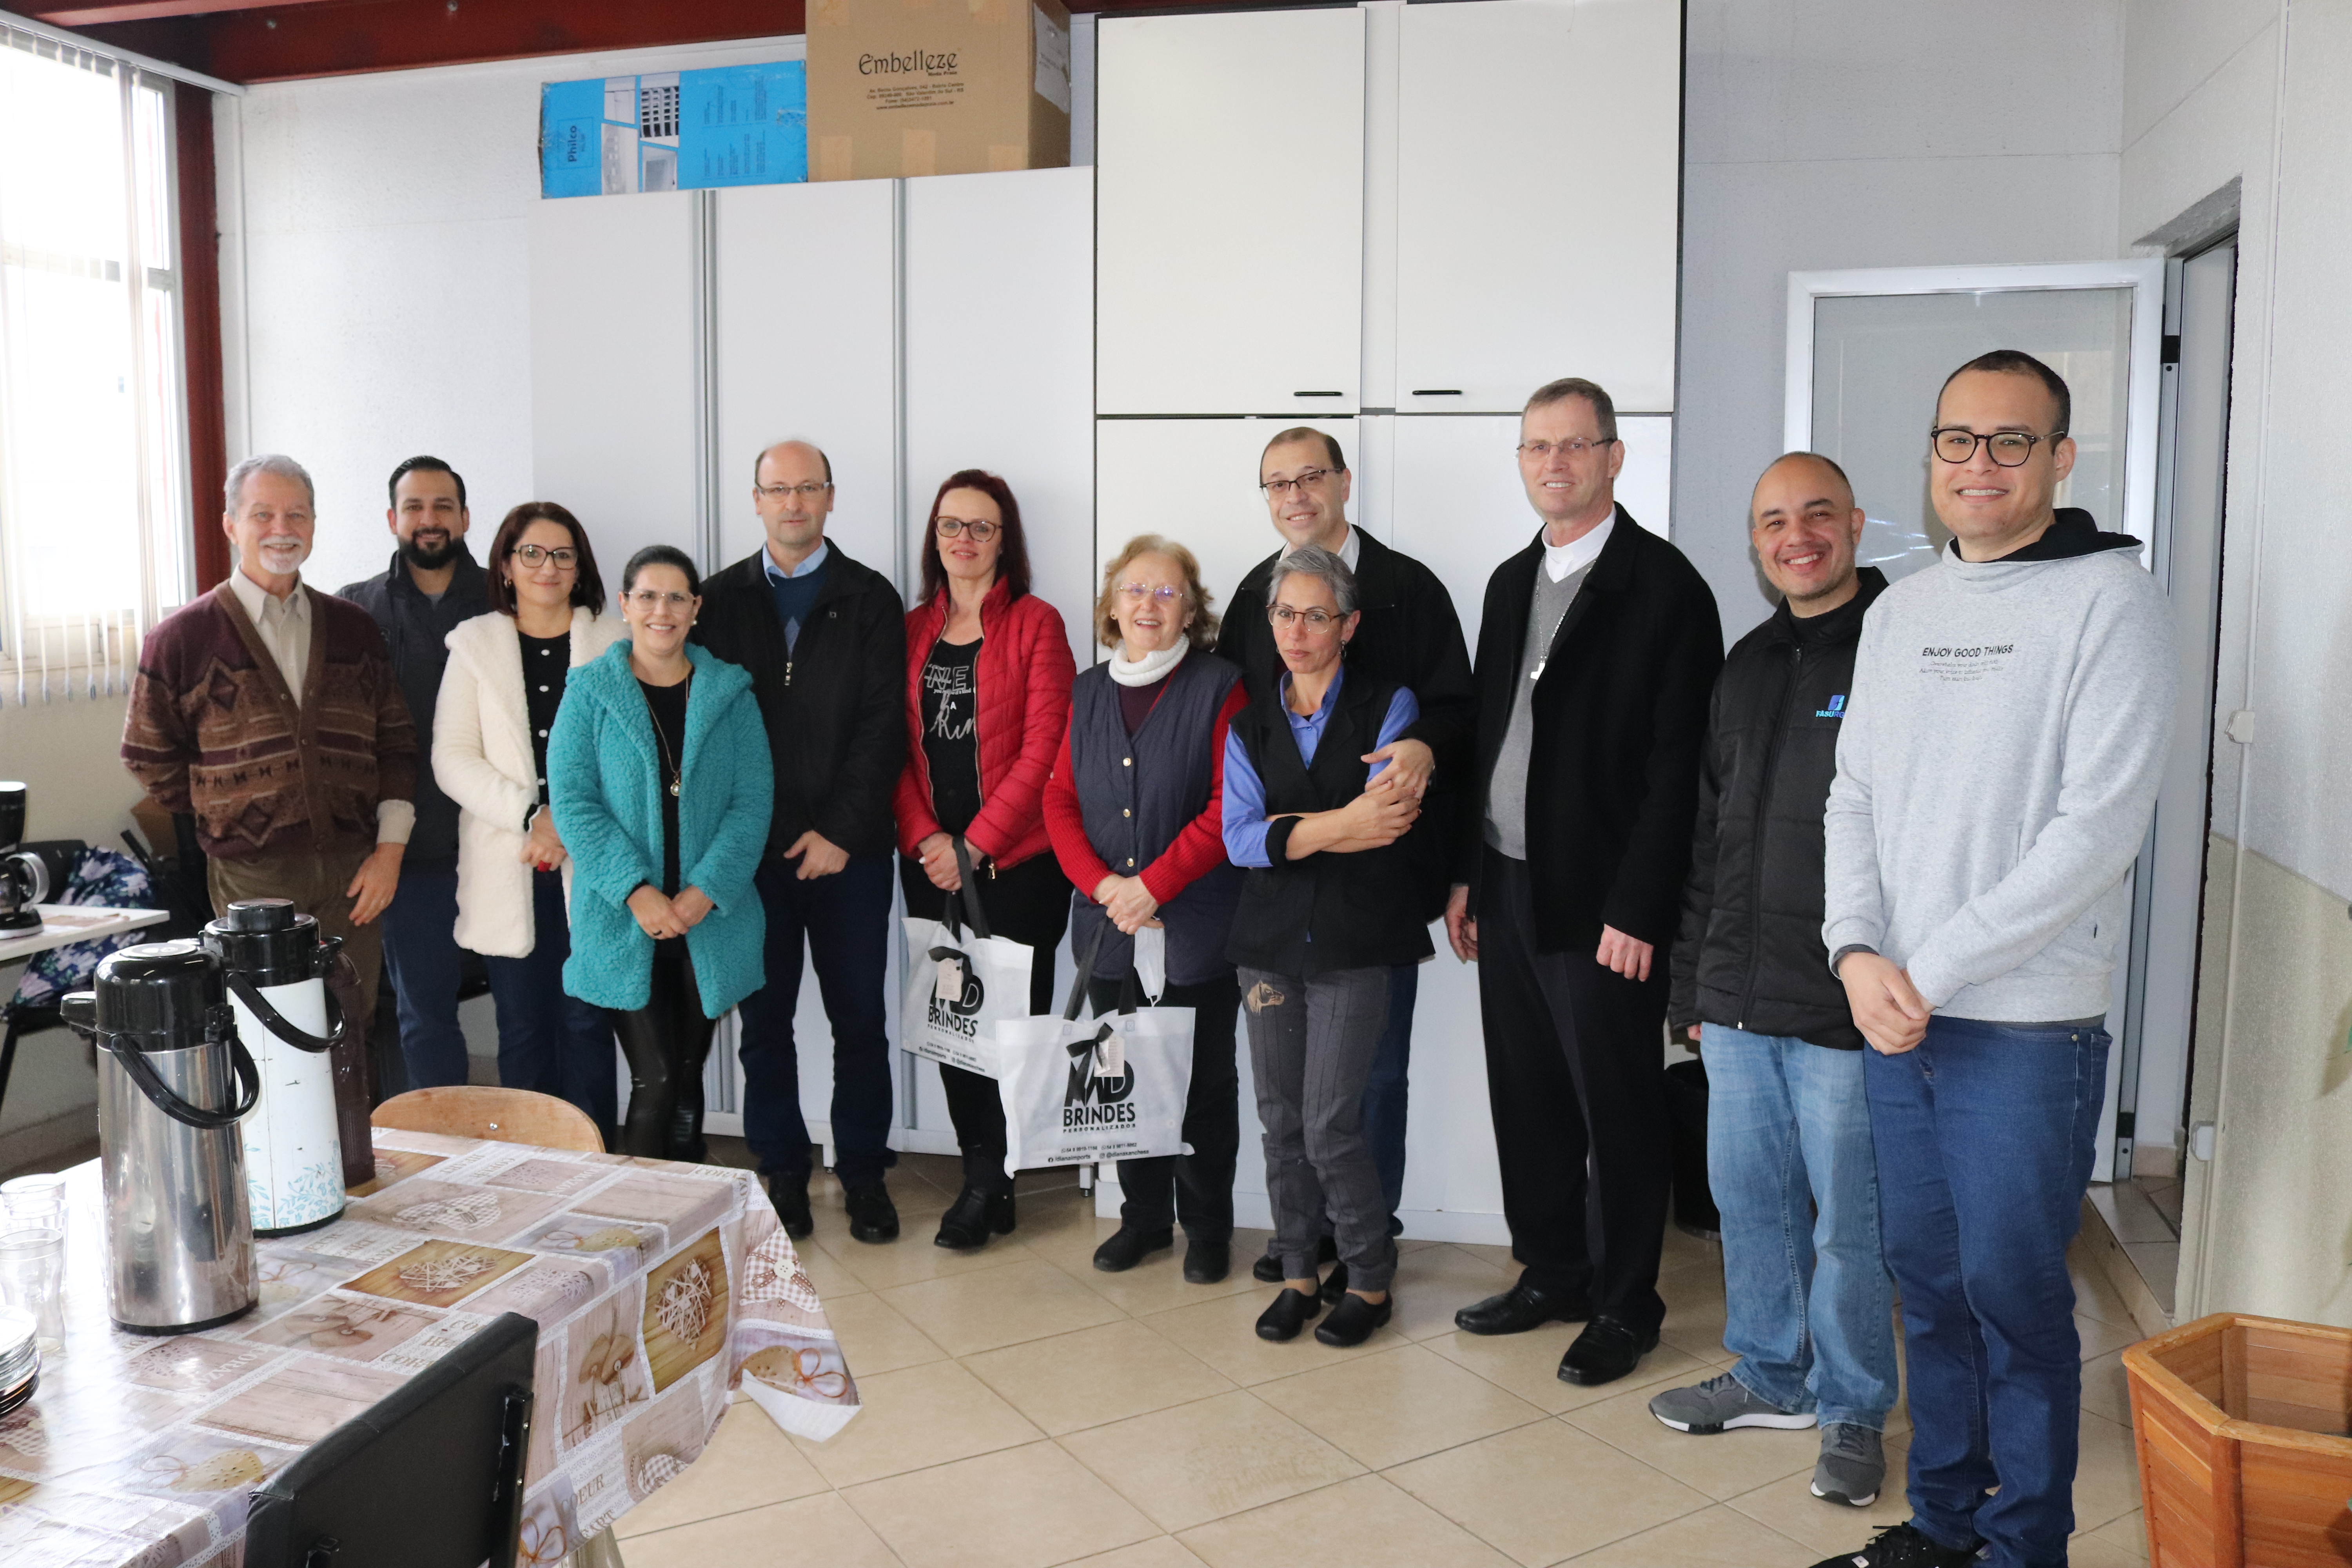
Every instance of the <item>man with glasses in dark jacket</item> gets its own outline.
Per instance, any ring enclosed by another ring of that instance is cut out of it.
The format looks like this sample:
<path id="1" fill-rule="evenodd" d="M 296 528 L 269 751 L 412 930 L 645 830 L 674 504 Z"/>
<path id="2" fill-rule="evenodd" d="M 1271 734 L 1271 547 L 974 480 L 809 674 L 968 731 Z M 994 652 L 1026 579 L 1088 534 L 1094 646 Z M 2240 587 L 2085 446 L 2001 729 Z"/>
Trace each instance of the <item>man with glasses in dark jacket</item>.
<path id="1" fill-rule="evenodd" d="M 1708 1081 L 1709 1181 L 1720 1213 L 1728 1309 L 1723 1344 L 1738 1358 L 1728 1371 L 1651 1398 L 1648 1408 L 1664 1426 L 1697 1436 L 1749 1427 L 1822 1430 L 1812 1495 L 1858 1508 L 1875 1502 L 1885 1471 L 1881 1433 L 1898 1390 L 1891 1284 L 1880 1245 L 1876 1179 L 1860 1035 L 1822 941 L 1825 812 L 1864 613 L 1887 584 L 1877 569 L 1854 566 L 1864 520 L 1843 468 L 1825 456 L 1790 452 L 1766 468 L 1751 498 L 1751 544 L 1782 605 L 1732 648 L 1716 684 L 1681 929 L 1673 957 L 1669 1020 L 1701 1047 Z"/>
<path id="2" fill-rule="evenodd" d="M 845 554 L 824 536 L 835 493 L 828 458 L 811 443 L 786 440 L 765 448 L 755 460 L 754 503 L 768 536 L 764 549 L 708 578 L 696 640 L 750 672 L 770 738 L 775 787 L 772 831 L 756 882 L 766 913 L 765 985 L 740 1005 L 745 1131 L 787 1232 L 797 1240 L 811 1235 L 812 1142 L 801 1105 L 794 1028 L 804 944 L 814 961 L 834 1040 L 832 1142 L 853 1238 L 880 1244 L 898 1236 L 898 1217 L 884 1183 L 893 1101 L 885 994 L 895 837 L 890 799 L 904 759 L 904 604 L 887 577 Z"/>
<path id="3" fill-rule="evenodd" d="M 397 548 L 384 574 L 342 587 L 339 595 L 366 608 L 383 634 L 392 663 L 417 731 L 418 749 L 415 822 L 401 868 L 398 890 L 382 916 L 383 963 L 396 1001 L 402 1057 L 411 1089 L 468 1083 L 471 1063 L 458 1016 L 461 952 L 454 934 L 457 913 L 457 805 L 436 785 L 431 768 L 431 740 L 440 684 L 447 660 L 446 637 L 457 625 L 489 611 L 488 575 L 464 542 L 470 518 L 463 478 L 439 458 L 420 455 L 403 461 L 391 472 L 387 521 Z M 398 1090 L 386 1073 L 385 1090 Z"/>

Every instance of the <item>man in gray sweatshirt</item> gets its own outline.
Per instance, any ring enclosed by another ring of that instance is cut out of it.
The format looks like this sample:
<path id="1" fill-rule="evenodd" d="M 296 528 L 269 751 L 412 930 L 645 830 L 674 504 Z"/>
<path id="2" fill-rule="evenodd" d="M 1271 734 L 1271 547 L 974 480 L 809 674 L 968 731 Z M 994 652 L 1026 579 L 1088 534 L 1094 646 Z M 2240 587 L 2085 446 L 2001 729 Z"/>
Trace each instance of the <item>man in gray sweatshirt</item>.
<path id="1" fill-rule="evenodd" d="M 1936 565 L 1895 585 L 1872 606 L 1864 628 L 1826 814 L 1825 942 L 1864 1037 L 1885 1255 L 1902 1294 L 1911 1415 L 1910 1520 L 1822 1568 L 2040 1568 L 2066 1562 L 2080 1395 L 2079 1346 L 2064 1258 L 2092 1167 L 2110 1041 L 2104 1026 L 2118 938 L 2128 921 L 2125 880 L 2148 826 L 2168 744 L 2177 668 L 2164 594 L 2139 563 L 2137 540 L 2098 531 L 2088 513 L 2053 506 L 2074 458 L 2066 384 L 2038 359 L 2004 350 L 1965 364 L 1945 384 L 1930 436 L 1929 489 L 1938 516 L 1956 538 Z"/>

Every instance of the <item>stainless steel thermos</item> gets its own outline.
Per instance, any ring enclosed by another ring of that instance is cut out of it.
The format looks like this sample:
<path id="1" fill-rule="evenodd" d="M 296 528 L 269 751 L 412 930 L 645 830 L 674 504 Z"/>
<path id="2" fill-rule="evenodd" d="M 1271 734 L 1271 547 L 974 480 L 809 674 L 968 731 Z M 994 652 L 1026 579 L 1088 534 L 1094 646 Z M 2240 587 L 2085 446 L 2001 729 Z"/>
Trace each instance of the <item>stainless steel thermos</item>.
<path id="1" fill-rule="evenodd" d="M 219 959 L 239 1037 L 256 1059 L 261 1088 L 258 1102 L 241 1122 L 249 1204 L 256 1235 L 270 1237 L 314 1228 L 334 1220 L 344 1208 L 344 1172 L 331 1049 L 343 1040 L 346 1027 L 323 980 L 342 945 L 340 939 L 322 935 L 313 916 L 297 912 L 290 900 L 272 898 L 235 901 L 203 931 L 203 945 Z"/>
<path id="2" fill-rule="evenodd" d="M 94 991 L 70 994 L 61 1003 L 66 1021 L 98 1045 L 99 1107 L 110 1310 L 117 1326 L 138 1334 L 178 1334 L 227 1322 L 250 1310 L 258 1297 L 240 1119 L 254 1108 L 261 1089 L 256 1064 L 237 1036 L 219 959 L 195 941 L 129 946 L 105 958 L 97 971 Z"/>

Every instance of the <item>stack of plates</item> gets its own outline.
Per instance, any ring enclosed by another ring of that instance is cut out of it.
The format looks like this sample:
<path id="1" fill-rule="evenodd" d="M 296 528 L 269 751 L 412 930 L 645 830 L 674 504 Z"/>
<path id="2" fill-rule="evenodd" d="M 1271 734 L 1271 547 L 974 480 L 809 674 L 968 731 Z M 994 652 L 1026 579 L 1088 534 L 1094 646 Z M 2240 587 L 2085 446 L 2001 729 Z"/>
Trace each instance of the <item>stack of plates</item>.
<path id="1" fill-rule="evenodd" d="M 40 1362 L 36 1335 L 36 1321 L 32 1314 L 20 1309 L 0 1306 L 0 1417 L 16 1410 L 31 1398 L 37 1385 Z"/>

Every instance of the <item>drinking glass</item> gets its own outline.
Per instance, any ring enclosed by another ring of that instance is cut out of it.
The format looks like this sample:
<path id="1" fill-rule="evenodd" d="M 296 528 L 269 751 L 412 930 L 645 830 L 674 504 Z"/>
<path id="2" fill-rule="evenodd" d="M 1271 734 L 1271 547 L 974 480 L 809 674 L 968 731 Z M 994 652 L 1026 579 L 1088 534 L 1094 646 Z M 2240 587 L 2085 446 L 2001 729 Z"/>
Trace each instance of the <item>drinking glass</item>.
<path id="1" fill-rule="evenodd" d="M 36 1321 L 36 1331 L 43 1356 L 55 1356 L 62 1352 L 65 1332 L 63 1304 L 65 1243 L 61 1228 L 16 1226 L 11 1222 L 11 1228 L 0 1232 L 0 1302 L 30 1313 Z"/>
<path id="2" fill-rule="evenodd" d="M 61 1174 L 40 1174 L 16 1177 L 0 1184 L 0 1228 L 46 1228 L 62 1230 L 66 1227 L 66 1177 Z"/>

